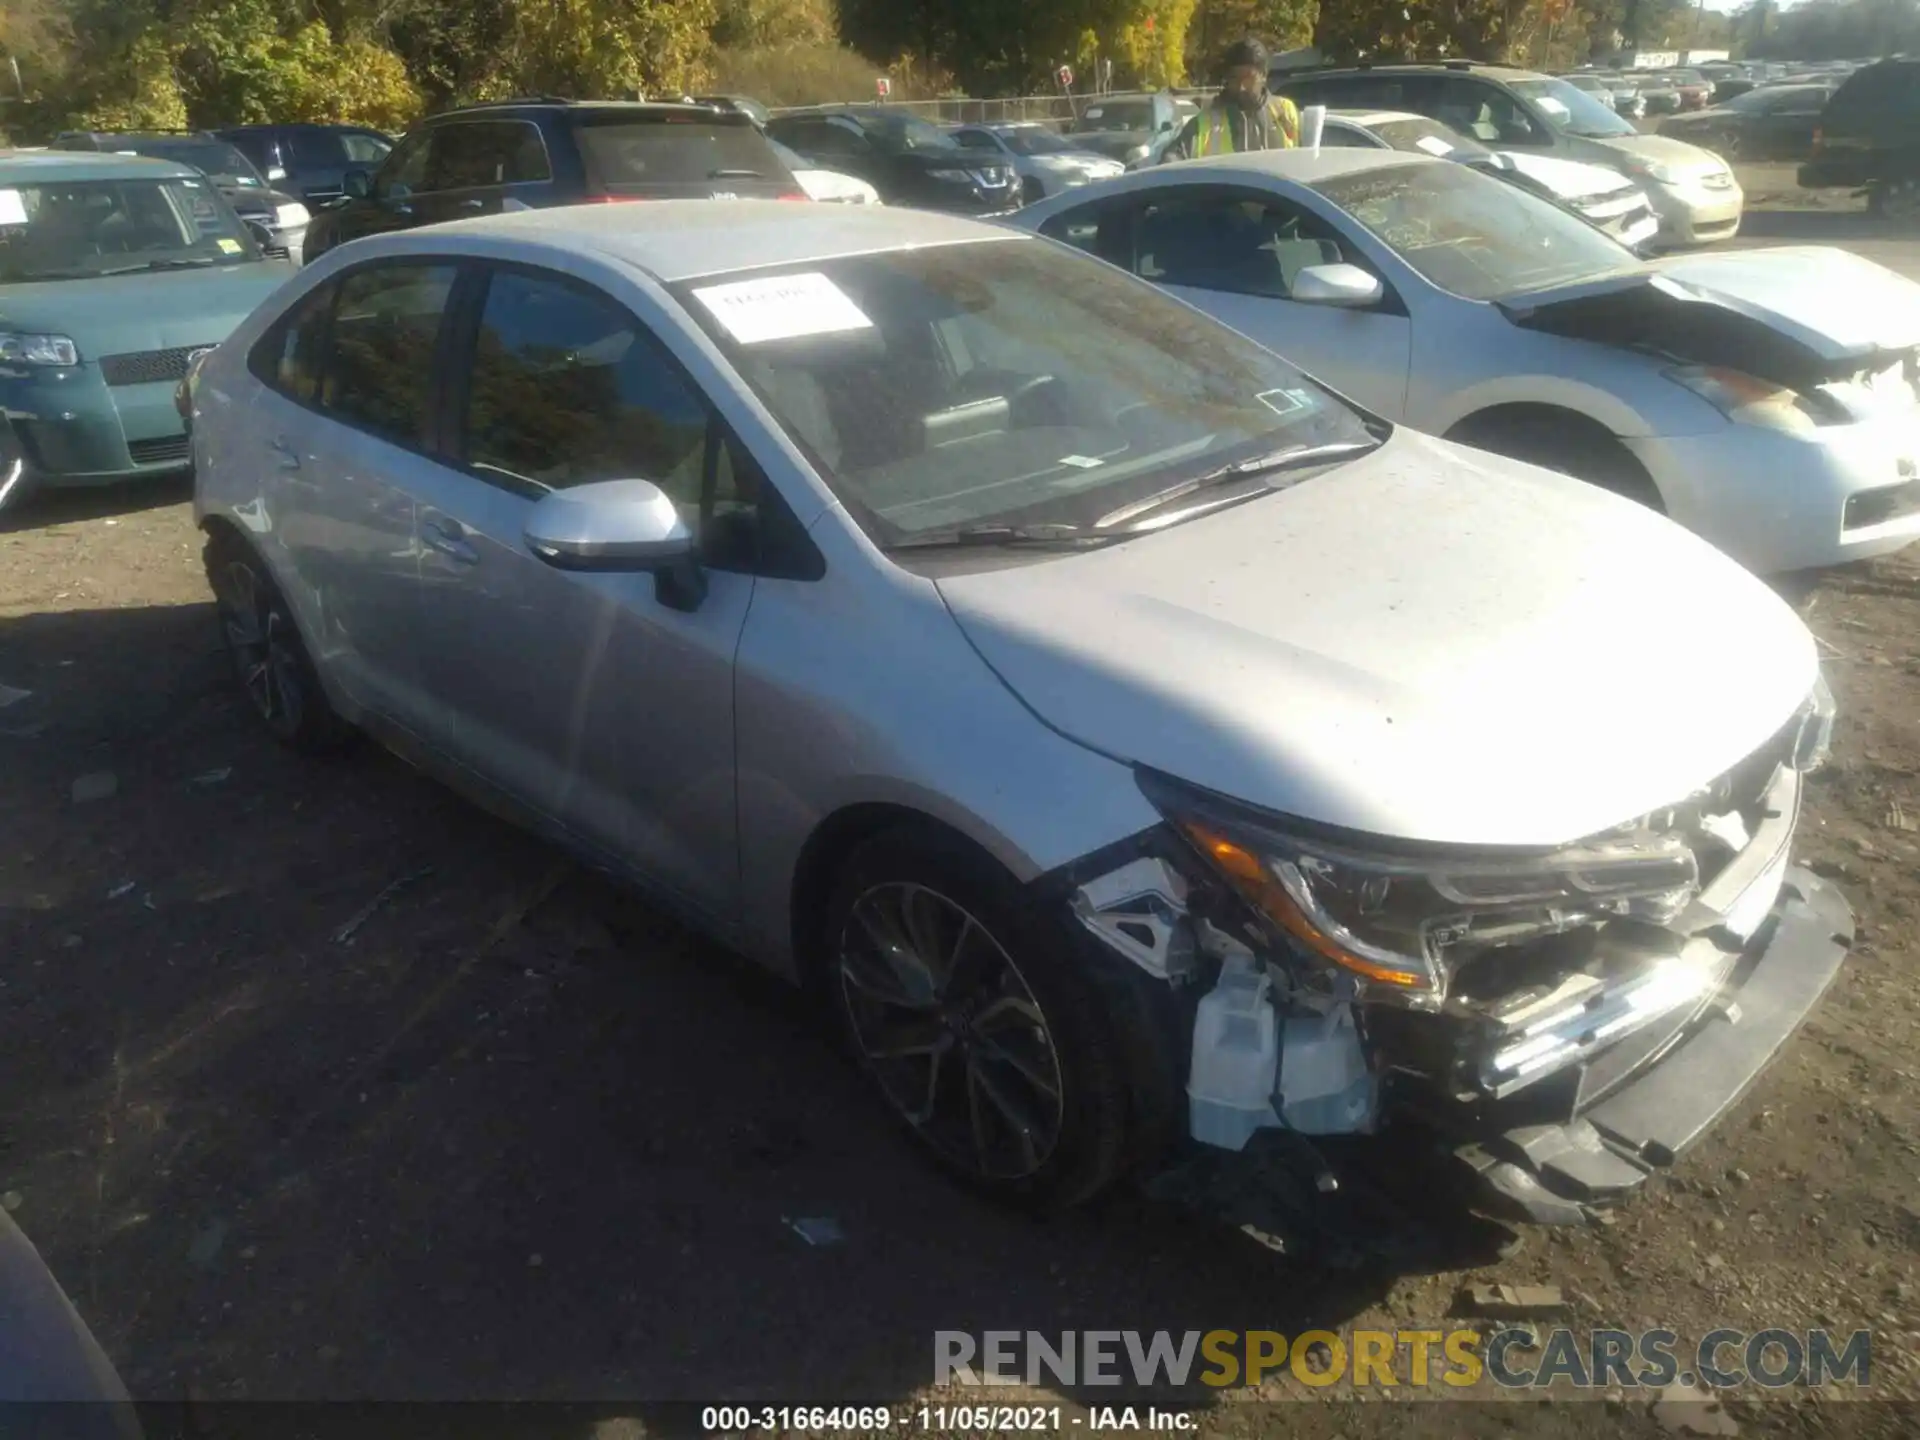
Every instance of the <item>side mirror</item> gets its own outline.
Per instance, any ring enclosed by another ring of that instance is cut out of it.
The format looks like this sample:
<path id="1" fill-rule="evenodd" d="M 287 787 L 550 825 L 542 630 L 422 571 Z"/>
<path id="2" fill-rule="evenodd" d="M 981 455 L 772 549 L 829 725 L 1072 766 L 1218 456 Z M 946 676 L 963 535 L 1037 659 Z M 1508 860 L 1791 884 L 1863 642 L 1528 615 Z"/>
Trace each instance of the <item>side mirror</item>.
<path id="1" fill-rule="evenodd" d="M 270 230 L 261 222 L 253 220 L 247 220 L 243 222 L 249 234 L 257 246 L 263 250 L 274 248 L 274 240 Z"/>
<path id="2" fill-rule="evenodd" d="M 364 199 L 369 197 L 372 188 L 370 173 L 363 169 L 350 169 L 343 174 L 342 192 L 348 197 L 354 199 Z"/>
<path id="3" fill-rule="evenodd" d="M 656 597 L 669 608 L 689 611 L 698 607 L 706 593 L 705 576 L 698 563 L 695 538 L 671 501 L 655 484 L 642 480 L 619 480 L 594 483 L 548 493 L 532 506 L 523 530 L 524 542 L 537 558 L 558 569 L 583 572 L 651 572 L 656 578 Z"/>
<path id="4" fill-rule="evenodd" d="M 1307 267 L 1297 273 L 1290 290 L 1290 298 L 1302 303 L 1351 308 L 1363 308 L 1377 303 L 1384 297 L 1384 287 L 1379 278 L 1351 264 L 1335 263 Z"/>

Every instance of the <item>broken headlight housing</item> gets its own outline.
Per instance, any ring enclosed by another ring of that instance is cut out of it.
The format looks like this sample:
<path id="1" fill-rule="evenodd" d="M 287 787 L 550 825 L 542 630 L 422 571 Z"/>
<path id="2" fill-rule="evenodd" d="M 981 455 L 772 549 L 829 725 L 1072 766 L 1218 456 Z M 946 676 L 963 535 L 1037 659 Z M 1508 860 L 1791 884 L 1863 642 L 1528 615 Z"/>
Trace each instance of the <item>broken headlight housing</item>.
<path id="1" fill-rule="evenodd" d="M 1372 997 L 1421 1008 L 1438 1007 L 1458 962 L 1492 947 L 1512 945 L 1621 917 L 1664 925 L 1681 914 L 1700 888 L 1695 854 L 1681 836 L 1631 828 L 1545 852 L 1501 853 L 1479 849 L 1397 848 L 1356 837 L 1331 838 L 1290 827 L 1282 819 L 1250 816 L 1238 806 L 1155 775 L 1141 775 L 1141 788 L 1212 870 L 1298 953 L 1367 980 Z"/>
<path id="2" fill-rule="evenodd" d="M 1800 392 L 1738 370 L 1704 365 L 1687 365 L 1666 369 L 1665 376 L 1703 399 L 1731 421 L 1792 434 L 1810 434 L 1824 424 L 1846 419 L 1844 412 L 1824 396 Z"/>

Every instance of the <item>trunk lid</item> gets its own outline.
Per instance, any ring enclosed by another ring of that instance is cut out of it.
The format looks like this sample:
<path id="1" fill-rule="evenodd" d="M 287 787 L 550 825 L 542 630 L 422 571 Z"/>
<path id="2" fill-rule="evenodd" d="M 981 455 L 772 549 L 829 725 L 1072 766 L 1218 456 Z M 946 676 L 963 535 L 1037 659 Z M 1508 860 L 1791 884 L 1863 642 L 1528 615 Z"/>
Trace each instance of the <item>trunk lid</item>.
<path id="1" fill-rule="evenodd" d="M 1685 798 L 1771 738 L 1811 690 L 1817 671 L 1813 642 L 1795 613 L 1760 581 L 1692 534 L 1643 508 L 1576 481 L 1400 429 L 1381 450 L 1264 497 L 1110 548 L 939 576 L 935 582 L 978 653 L 1043 722 L 1085 745 L 1282 814 L 1406 841 L 1547 846 L 1573 840 Z"/>

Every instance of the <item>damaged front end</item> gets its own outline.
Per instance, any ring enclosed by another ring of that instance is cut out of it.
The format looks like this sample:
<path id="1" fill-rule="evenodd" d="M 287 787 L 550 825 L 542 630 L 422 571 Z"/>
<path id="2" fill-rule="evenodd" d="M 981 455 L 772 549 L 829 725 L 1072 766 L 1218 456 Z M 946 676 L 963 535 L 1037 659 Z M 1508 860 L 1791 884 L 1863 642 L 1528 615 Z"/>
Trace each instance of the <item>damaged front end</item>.
<path id="1" fill-rule="evenodd" d="M 1671 1161 L 1735 1101 L 1817 1000 L 1843 960 L 1853 921 L 1839 894 L 1789 861 L 1804 775 L 1825 758 L 1833 710 L 1824 682 L 1773 739 L 1693 795 L 1573 845 L 1531 853 L 1398 844 L 1286 822 L 1148 771 L 1139 783 L 1169 822 L 1157 849 L 1082 881 L 1071 902 L 1081 924 L 1113 950 L 1184 996 L 1192 1015 L 1187 1128 L 1196 1141 L 1238 1151 L 1262 1128 L 1309 1136 L 1392 1132 L 1435 1139 L 1469 1171 L 1483 1207 L 1546 1223 L 1577 1223 Z"/>

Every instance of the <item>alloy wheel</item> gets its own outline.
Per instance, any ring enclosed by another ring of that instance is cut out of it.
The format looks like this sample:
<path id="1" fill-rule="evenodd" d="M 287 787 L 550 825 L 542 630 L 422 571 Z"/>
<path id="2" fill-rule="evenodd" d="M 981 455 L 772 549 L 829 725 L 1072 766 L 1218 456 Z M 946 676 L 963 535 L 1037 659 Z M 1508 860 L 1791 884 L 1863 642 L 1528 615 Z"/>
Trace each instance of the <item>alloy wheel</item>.
<path id="1" fill-rule="evenodd" d="M 976 918 L 951 899 L 917 883 L 889 882 L 869 888 L 852 905 L 839 945 L 840 992 L 857 1048 L 891 1105 L 942 1157 L 985 1180 L 1018 1181 L 1039 1171 L 1059 1143 L 1064 1116 L 1062 1069 L 1051 1031 L 1034 993 L 1008 953 Z"/>
<path id="2" fill-rule="evenodd" d="M 236 668 L 250 702 L 262 719 L 276 731 L 290 732 L 298 728 L 305 703 L 296 654 L 291 645 L 286 620 L 253 567 L 244 561 L 232 561 L 225 567 L 219 598 L 221 619 Z"/>

